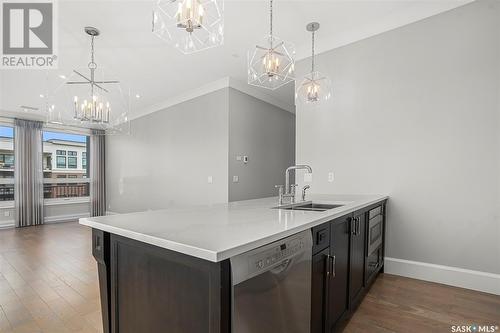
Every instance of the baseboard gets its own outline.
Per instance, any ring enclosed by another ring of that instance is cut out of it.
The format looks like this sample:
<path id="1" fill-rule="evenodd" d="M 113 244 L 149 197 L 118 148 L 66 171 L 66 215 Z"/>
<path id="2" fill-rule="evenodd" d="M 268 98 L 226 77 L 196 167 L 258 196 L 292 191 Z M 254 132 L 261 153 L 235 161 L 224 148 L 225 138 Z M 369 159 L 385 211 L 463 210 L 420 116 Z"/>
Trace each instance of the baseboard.
<path id="1" fill-rule="evenodd" d="M 13 228 L 15 225 L 15 221 L 13 220 L 5 220 L 7 221 L 2 221 L 0 224 L 0 229 L 4 229 Z"/>
<path id="2" fill-rule="evenodd" d="M 44 224 L 48 224 L 65 222 L 74 221 L 84 217 L 89 217 L 89 213 L 84 213 L 80 214 L 71 214 L 67 215 L 49 216 L 44 218 Z M 15 221 L 13 220 L 8 220 L 1 223 L 0 224 L 0 229 L 6 229 L 15 227 Z"/>
<path id="3" fill-rule="evenodd" d="M 500 274 L 489 273 L 485 272 L 471 270 L 448 266 L 427 263 L 386 257 L 384 264 L 384 272 L 390 274 L 398 275 L 407 277 L 439 283 L 463 288 L 485 292 L 493 294 L 500 295 Z"/>
<path id="4" fill-rule="evenodd" d="M 80 218 L 88 217 L 91 215 L 88 213 L 80 213 L 82 214 L 76 214 L 62 215 L 46 217 L 45 216 L 44 223 L 47 224 L 74 221 L 78 220 Z"/>

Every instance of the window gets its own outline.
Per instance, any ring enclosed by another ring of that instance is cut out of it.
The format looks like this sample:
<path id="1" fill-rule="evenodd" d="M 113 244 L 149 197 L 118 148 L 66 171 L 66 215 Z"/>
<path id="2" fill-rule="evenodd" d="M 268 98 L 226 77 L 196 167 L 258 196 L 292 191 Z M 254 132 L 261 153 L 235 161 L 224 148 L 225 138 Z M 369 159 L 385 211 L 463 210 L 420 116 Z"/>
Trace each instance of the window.
<path id="1" fill-rule="evenodd" d="M 87 169 L 87 156 L 86 152 L 82 152 L 82 167 L 83 169 Z"/>
<path id="2" fill-rule="evenodd" d="M 70 156 L 69 158 L 68 156 L 68 168 L 75 169 L 77 168 L 77 157 Z"/>
<path id="3" fill-rule="evenodd" d="M 62 156 L 57 156 L 56 159 L 56 164 L 57 168 L 66 168 L 66 157 Z"/>
<path id="4" fill-rule="evenodd" d="M 44 197 L 47 199 L 68 198 L 85 197 L 89 196 L 89 184 L 88 171 L 86 163 L 88 136 L 62 132 L 43 131 L 43 138 L 44 164 Z M 78 157 L 81 153 L 82 159 L 82 165 L 78 164 Z M 55 162 L 54 169 L 52 164 Z"/>
<path id="5" fill-rule="evenodd" d="M 14 201 L 14 144 L 13 146 L 14 131 L 13 127 L 4 126 L 0 126 L 0 201 Z"/>

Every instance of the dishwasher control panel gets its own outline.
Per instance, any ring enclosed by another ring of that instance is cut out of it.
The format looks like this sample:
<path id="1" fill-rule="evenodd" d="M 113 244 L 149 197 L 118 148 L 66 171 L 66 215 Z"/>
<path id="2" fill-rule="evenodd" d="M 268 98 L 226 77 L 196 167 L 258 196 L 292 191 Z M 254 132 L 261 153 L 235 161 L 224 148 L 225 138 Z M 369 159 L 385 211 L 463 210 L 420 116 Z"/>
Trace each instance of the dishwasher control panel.
<path id="1" fill-rule="evenodd" d="M 294 235 L 235 256 L 230 259 L 232 274 L 232 284 L 235 285 L 259 275 L 272 270 L 284 263 L 286 259 L 296 258 L 299 260 L 311 260 L 312 252 L 312 235 L 309 229 Z M 286 262 L 287 266 L 290 263 Z M 291 260 L 294 262 L 298 260 Z"/>
<path id="2" fill-rule="evenodd" d="M 274 243 L 273 247 L 264 249 L 261 251 L 256 253 L 250 257 L 249 265 L 250 263 L 250 271 L 256 272 L 267 268 L 271 266 L 288 258 L 293 257 L 296 253 L 301 251 L 304 247 L 304 240 L 301 237 L 289 239 L 281 243 Z"/>

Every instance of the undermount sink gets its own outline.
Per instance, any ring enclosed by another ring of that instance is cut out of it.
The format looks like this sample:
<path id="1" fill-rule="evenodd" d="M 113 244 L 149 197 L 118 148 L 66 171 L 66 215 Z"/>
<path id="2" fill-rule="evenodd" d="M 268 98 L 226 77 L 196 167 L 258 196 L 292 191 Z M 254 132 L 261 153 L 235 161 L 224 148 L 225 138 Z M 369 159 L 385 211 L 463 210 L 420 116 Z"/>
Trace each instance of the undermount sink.
<path id="1" fill-rule="evenodd" d="M 321 212 L 331 209 L 337 208 L 345 205 L 340 204 L 325 204 L 309 202 L 309 203 L 291 205 L 289 206 L 283 206 L 273 207 L 277 209 L 292 210 L 314 211 Z"/>

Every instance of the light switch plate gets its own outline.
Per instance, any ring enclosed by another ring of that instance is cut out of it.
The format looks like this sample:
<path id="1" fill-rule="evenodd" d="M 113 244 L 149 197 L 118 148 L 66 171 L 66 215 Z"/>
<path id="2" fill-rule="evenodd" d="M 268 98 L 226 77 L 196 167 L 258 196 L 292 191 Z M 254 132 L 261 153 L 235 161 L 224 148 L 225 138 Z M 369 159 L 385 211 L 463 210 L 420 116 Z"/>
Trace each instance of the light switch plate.
<path id="1" fill-rule="evenodd" d="M 4 217 L 9 217 L 10 215 L 10 211 L 5 211 L 4 213 Z"/>
<path id="2" fill-rule="evenodd" d="M 334 174 L 333 172 L 329 172 L 328 175 L 328 182 L 333 182 L 334 180 Z"/>
<path id="3" fill-rule="evenodd" d="M 208 176 L 207 180 L 208 184 L 212 184 L 213 182 L 213 177 L 212 176 Z"/>
<path id="4" fill-rule="evenodd" d="M 239 161 L 243 160 L 242 159 L 242 156 L 238 156 L 240 155 L 236 156 L 236 160 Z"/>
<path id="5" fill-rule="evenodd" d="M 233 176 L 233 183 L 238 183 L 239 181 L 239 176 Z"/>

